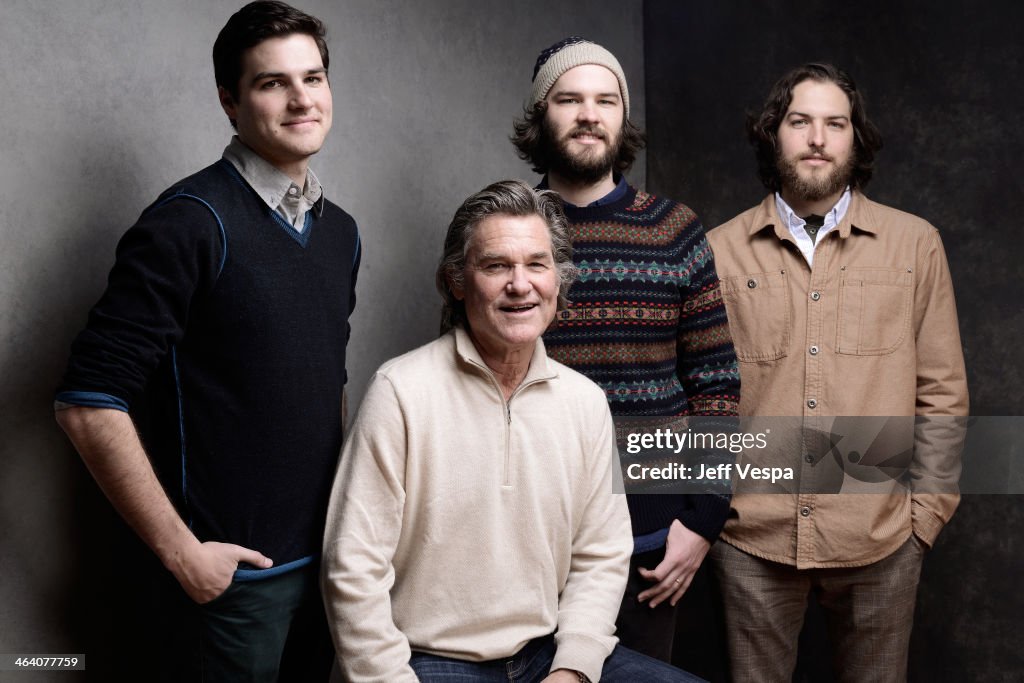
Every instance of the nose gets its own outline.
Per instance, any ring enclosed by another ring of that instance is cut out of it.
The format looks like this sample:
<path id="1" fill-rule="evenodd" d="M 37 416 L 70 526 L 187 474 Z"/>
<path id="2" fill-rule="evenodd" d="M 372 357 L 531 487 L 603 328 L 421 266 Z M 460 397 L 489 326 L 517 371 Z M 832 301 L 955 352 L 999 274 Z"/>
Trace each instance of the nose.
<path id="1" fill-rule="evenodd" d="M 598 121 L 596 104 L 590 100 L 583 100 L 577 112 L 577 121 L 580 122 L 594 123 Z"/>
<path id="2" fill-rule="evenodd" d="M 808 144 L 814 147 L 821 148 L 825 146 L 825 126 L 823 122 L 814 122 L 809 128 L 808 137 Z"/>
<path id="3" fill-rule="evenodd" d="M 506 285 L 507 294 L 521 296 L 527 294 L 532 287 L 525 265 L 521 264 L 516 264 L 511 270 L 509 274 L 509 280 Z"/>
<path id="4" fill-rule="evenodd" d="M 303 110 L 310 109 L 313 105 L 313 101 L 308 92 L 305 84 L 297 84 L 292 90 L 292 96 L 288 104 L 294 109 Z"/>

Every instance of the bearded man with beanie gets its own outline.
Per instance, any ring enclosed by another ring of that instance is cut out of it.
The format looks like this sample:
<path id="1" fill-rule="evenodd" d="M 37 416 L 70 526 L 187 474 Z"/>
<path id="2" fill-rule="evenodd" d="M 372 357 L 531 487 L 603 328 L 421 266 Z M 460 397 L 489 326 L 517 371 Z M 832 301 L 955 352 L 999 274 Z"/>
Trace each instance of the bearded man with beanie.
<path id="1" fill-rule="evenodd" d="M 686 205 L 636 189 L 624 177 L 645 142 L 642 132 L 629 120 L 630 100 L 626 78 L 616 57 L 601 45 L 572 36 L 543 51 L 536 62 L 530 99 L 511 139 L 522 158 L 544 177 L 539 187 L 556 191 L 563 198 L 579 276 L 569 292 L 570 304 L 544 338 L 549 355 L 595 381 L 604 390 L 615 418 L 736 417 L 740 390 L 738 369 L 713 259 L 699 217 Z M 634 542 L 629 578 L 616 629 L 623 645 L 671 662 L 677 605 L 721 530 L 729 510 L 729 493 L 696 494 L 666 493 L 628 496 Z"/>

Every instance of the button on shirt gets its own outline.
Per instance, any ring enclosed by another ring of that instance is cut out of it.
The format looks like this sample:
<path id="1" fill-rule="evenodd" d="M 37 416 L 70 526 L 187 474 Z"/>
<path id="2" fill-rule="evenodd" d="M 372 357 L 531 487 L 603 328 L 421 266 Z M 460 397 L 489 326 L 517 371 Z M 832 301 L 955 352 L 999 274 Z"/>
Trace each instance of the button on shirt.
<path id="1" fill-rule="evenodd" d="M 723 292 L 742 381 L 740 416 L 792 416 L 805 429 L 828 431 L 833 416 L 966 416 L 968 396 L 952 283 L 938 231 L 921 219 L 871 201 L 858 192 L 851 192 L 847 209 L 833 208 L 830 231 L 819 234 L 816 248 L 809 253 L 798 248 L 799 234 L 775 195 L 708 234 Z M 800 568 L 860 566 L 880 560 L 895 551 L 913 532 L 930 546 L 955 509 L 959 497 L 951 493 L 911 493 L 894 481 L 889 492 L 866 494 L 832 494 L 808 485 L 791 494 L 736 494 L 731 502 L 735 513 L 727 522 L 721 538 L 747 553 Z M 811 453 L 807 444 L 788 461 L 801 484 L 814 480 L 827 447 Z M 915 432 L 912 472 L 938 476 L 932 468 L 944 452 L 936 453 L 936 445 Z"/>
<path id="2" fill-rule="evenodd" d="M 230 162 L 244 179 L 272 210 L 279 214 L 287 224 L 300 233 L 304 231 L 307 212 L 322 198 L 322 187 L 312 170 L 307 169 L 305 188 L 300 188 L 284 173 L 262 158 L 234 136 L 224 151 L 223 157 Z"/>

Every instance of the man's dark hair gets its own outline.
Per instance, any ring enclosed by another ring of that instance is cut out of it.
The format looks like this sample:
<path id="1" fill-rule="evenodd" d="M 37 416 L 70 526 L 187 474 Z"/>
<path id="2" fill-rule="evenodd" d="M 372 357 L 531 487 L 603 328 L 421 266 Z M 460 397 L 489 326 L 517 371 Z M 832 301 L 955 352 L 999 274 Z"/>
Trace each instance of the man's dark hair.
<path id="1" fill-rule="evenodd" d="M 807 80 L 833 83 L 847 95 L 851 106 L 851 122 L 854 132 L 854 150 L 855 161 L 850 181 L 853 189 L 866 187 L 872 176 L 875 154 L 882 146 L 881 134 L 867 116 L 865 101 L 851 77 L 844 71 L 830 64 L 822 63 L 808 63 L 791 70 L 773 85 L 759 115 L 750 114 L 747 119 L 748 137 L 756 152 L 760 178 L 769 191 L 776 192 L 781 190 L 781 180 L 778 168 L 777 132 L 792 101 L 793 88 Z"/>
<path id="2" fill-rule="evenodd" d="M 272 0 L 257 0 L 246 5 L 232 15 L 218 35 L 213 47 L 213 58 L 216 84 L 226 89 L 236 102 L 239 96 L 239 82 L 242 75 L 244 52 L 268 39 L 296 34 L 306 34 L 314 39 L 319 50 L 325 71 L 329 66 L 329 54 L 325 38 L 326 32 L 324 24 L 318 19 L 284 3 Z"/>
<path id="3" fill-rule="evenodd" d="M 545 174 L 550 168 L 549 148 L 544 139 L 543 130 L 544 120 L 548 105 L 544 99 L 531 106 L 524 108 L 523 118 L 514 120 L 514 134 L 509 138 L 517 149 L 519 157 L 530 164 L 534 173 Z M 638 153 L 645 145 L 645 137 L 642 131 L 627 118 L 624 117 L 619 152 L 613 164 L 613 170 L 619 173 L 627 171 L 632 165 Z"/>

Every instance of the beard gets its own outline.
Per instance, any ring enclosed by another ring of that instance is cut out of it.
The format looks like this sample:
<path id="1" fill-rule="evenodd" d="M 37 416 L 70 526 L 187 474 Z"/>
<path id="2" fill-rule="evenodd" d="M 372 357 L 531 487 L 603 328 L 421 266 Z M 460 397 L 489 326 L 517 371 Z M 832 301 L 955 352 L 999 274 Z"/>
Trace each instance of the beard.
<path id="1" fill-rule="evenodd" d="M 798 172 L 798 162 L 805 154 L 796 159 L 783 157 L 781 152 L 777 153 L 777 166 L 782 186 L 797 199 L 804 201 L 820 201 L 843 191 L 850 183 L 857 160 L 855 150 L 851 150 L 846 162 L 839 166 L 834 166 L 831 172 L 826 175 L 809 177 L 801 176 Z M 818 153 L 824 158 L 832 160 L 833 158 L 819 151 Z"/>
<path id="2" fill-rule="evenodd" d="M 594 184 L 604 179 L 612 170 L 618 158 L 623 138 L 622 132 L 613 135 L 594 125 L 576 125 L 561 139 L 545 117 L 541 120 L 540 145 L 546 157 L 548 169 L 569 181 L 585 185 Z M 587 133 L 598 136 L 606 142 L 607 148 L 603 155 L 590 152 L 574 153 L 569 147 L 572 137 L 580 133 Z"/>

